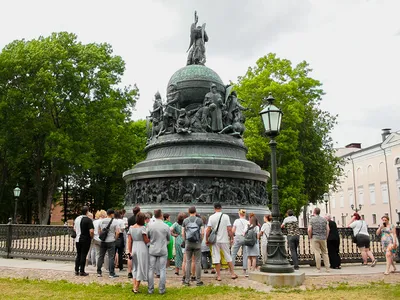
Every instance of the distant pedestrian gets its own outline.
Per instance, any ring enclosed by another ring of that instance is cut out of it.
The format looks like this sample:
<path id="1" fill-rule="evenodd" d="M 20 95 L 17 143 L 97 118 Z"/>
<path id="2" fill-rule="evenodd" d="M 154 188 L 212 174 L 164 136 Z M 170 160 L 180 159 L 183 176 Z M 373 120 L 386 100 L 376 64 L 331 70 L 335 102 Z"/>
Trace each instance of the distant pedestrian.
<path id="1" fill-rule="evenodd" d="M 185 243 L 184 242 L 182 235 L 182 224 L 185 218 L 187 217 L 185 213 L 179 213 L 177 217 L 177 221 L 173 224 L 171 228 L 170 227 L 171 234 L 175 239 L 175 275 L 179 275 L 179 270 L 182 269 L 184 247 L 181 245 Z"/>
<path id="2" fill-rule="evenodd" d="M 128 231 L 130 227 L 136 224 L 136 217 L 139 212 L 140 212 L 140 208 L 139 206 L 135 206 L 133 209 L 133 214 L 132 216 L 128 218 L 127 223 L 128 221 Z M 128 260 L 128 278 L 132 278 L 132 260 Z"/>
<path id="3" fill-rule="evenodd" d="M 293 210 L 291 209 L 290 208 L 287 212 L 287 216 L 283 221 L 281 226 L 282 228 L 286 228 L 287 232 L 287 239 L 290 252 L 295 270 L 299 270 L 299 261 L 298 256 L 299 238 L 300 234 L 297 217 L 294 214 Z"/>
<path id="4" fill-rule="evenodd" d="M 321 253 L 323 259 L 326 272 L 329 272 L 330 265 L 329 262 L 329 258 L 327 248 L 327 238 L 329 234 L 329 228 L 328 223 L 325 218 L 321 217 L 319 208 L 314 208 L 314 217 L 310 219 L 310 223 L 308 229 L 308 236 L 311 241 L 312 246 L 315 256 L 316 265 L 318 272 L 321 272 Z"/>
<path id="5" fill-rule="evenodd" d="M 147 245 L 150 241 L 147 235 L 146 227 L 145 229 L 144 225 L 145 219 L 145 214 L 138 212 L 135 216 L 135 224 L 129 227 L 128 236 L 128 250 L 129 260 L 131 260 L 132 270 L 133 287 L 132 292 L 136 294 L 139 290 L 140 282 L 148 280 L 149 264 L 149 251 Z"/>
<path id="6" fill-rule="evenodd" d="M 259 240 L 260 236 L 260 229 L 258 220 L 254 214 L 250 219 L 250 222 L 246 231 L 254 231 L 254 233 L 257 237 L 254 245 L 253 246 L 245 245 L 248 259 L 248 263 L 247 263 L 249 272 L 250 271 L 255 271 L 257 266 L 257 259 L 260 254 Z M 248 274 L 246 274 L 247 278 Z"/>
<path id="7" fill-rule="evenodd" d="M 368 258 L 370 258 L 372 263 L 371 262 L 371 267 L 375 266 L 377 262 L 370 248 L 370 236 L 369 236 L 367 223 L 361 219 L 361 217 L 358 213 L 354 213 L 352 218 L 347 226 L 353 229 L 353 234 L 356 239 L 356 244 L 360 251 L 363 261 L 363 266 L 367 266 L 368 262 Z"/>
<path id="8" fill-rule="evenodd" d="M 107 217 L 106 211 L 102 210 L 98 210 L 95 215 L 95 220 L 93 221 L 94 233 L 93 239 L 92 242 L 92 254 L 91 252 L 92 265 L 95 266 L 97 265 L 98 257 L 99 259 L 101 241 L 99 238 L 99 227 L 101 220 Z"/>
<path id="9" fill-rule="evenodd" d="M 170 238 L 170 228 L 163 221 L 163 217 L 162 213 L 160 209 L 154 211 L 155 221 L 151 225 L 147 227 L 147 234 L 150 240 L 149 247 L 149 251 L 150 261 L 148 279 L 148 293 L 153 295 L 154 289 L 154 276 L 156 265 L 158 264 L 160 273 L 159 290 L 159 294 L 164 294 L 166 290 L 165 283 L 166 285 L 166 264 L 168 256 L 167 246 L 169 242 Z"/>
<path id="10" fill-rule="evenodd" d="M 204 274 L 207 274 L 211 268 L 211 252 L 210 248 L 206 243 L 206 236 L 205 232 L 207 221 L 206 217 L 203 214 L 202 218 L 203 224 L 203 228 L 204 232 L 202 241 L 201 246 L 201 264 L 203 271 L 204 269 Z"/>
<path id="11" fill-rule="evenodd" d="M 340 238 L 336 223 L 336 222 L 332 221 L 330 213 L 329 215 L 328 213 L 325 218 L 328 222 L 329 230 L 329 234 L 327 239 L 327 243 L 328 253 L 330 264 L 330 268 L 335 269 L 341 269 L 341 259 L 339 254 Z"/>
<path id="12" fill-rule="evenodd" d="M 395 225 L 389 223 L 389 217 L 386 215 L 381 218 L 382 223 L 377 230 L 376 234 L 381 236 L 381 240 L 383 251 L 385 252 L 386 262 L 386 270 L 383 274 L 387 275 L 391 272 L 396 272 L 396 267 L 394 262 L 396 251 L 398 246 L 398 242 Z"/>
<path id="13" fill-rule="evenodd" d="M 202 219 L 196 216 L 196 208 L 193 206 L 189 208 L 189 216 L 184 220 L 182 225 L 183 229 L 182 235 L 185 242 L 186 266 L 185 275 L 185 279 L 184 284 L 188 287 L 190 284 L 192 259 L 194 256 L 195 262 L 195 270 L 197 286 L 201 286 L 204 284 L 201 280 L 201 244 L 204 233 L 203 223 Z"/>
<path id="14" fill-rule="evenodd" d="M 170 265 L 170 263 L 173 258 L 173 251 L 174 241 L 174 237 L 171 237 L 170 241 L 168 245 L 168 254 L 167 267 L 171 266 Z M 164 219 L 164 223 L 168 225 L 168 227 L 171 227 L 173 225 L 171 221 L 170 220 L 170 216 L 168 213 L 164 213 L 163 217 Z"/>
<path id="15" fill-rule="evenodd" d="M 216 242 L 212 246 L 212 259 L 215 266 L 217 275 L 216 280 L 221 282 L 221 258 L 220 251 L 222 250 L 230 271 L 232 280 L 239 277 L 235 274 L 229 247 L 233 242 L 233 236 L 231 223 L 228 215 L 222 213 L 222 207 L 220 203 L 214 203 L 214 209 L 215 213 L 209 217 L 207 228 L 207 244 L 210 244 L 208 239 L 212 230 L 215 231 L 218 229 L 216 237 Z"/>
<path id="16" fill-rule="evenodd" d="M 243 273 L 246 274 L 247 270 L 248 259 L 247 252 L 246 248 L 244 244 L 244 235 L 248 227 L 249 223 L 249 222 L 246 218 L 246 210 L 242 209 L 240 209 L 238 213 L 239 218 L 234 221 L 232 228 L 232 232 L 234 235 L 234 239 L 233 244 L 231 249 L 232 255 L 232 260 L 234 267 L 236 260 L 237 254 L 240 248 L 241 248 L 242 252 L 243 262 L 242 266 L 243 270 Z"/>
<path id="17" fill-rule="evenodd" d="M 118 266 L 120 272 L 121 271 L 123 270 L 123 255 L 125 248 L 124 234 L 125 230 L 125 224 L 121 214 L 118 210 L 116 213 L 115 211 L 115 221 L 117 222 L 117 226 L 119 226 L 119 233 L 115 241 L 115 249 L 116 253 L 115 258 L 115 265 Z"/>
<path id="18" fill-rule="evenodd" d="M 99 237 L 102 230 L 108 228 L 108 232 L 105 240 L 101 242 L 99 259 L 97 263 L 97 276 L 102 278 L 102 273 L 101 269 L 104 262 L 104 258 L 107 251 L 109 258 L 109 278 L 115 278 L 119 277 L 115 272 L 115 265 L 114 261 L 115 257 L 115 239 L 119 236 L 120 230 L 118 222 L 114 218 L 114 209 L 107 209 L 107 218 L 103 219 L 100 224 L 99 233 Z"/>
<path id="19" fill-rule="evenodd" d="M 267 257 L 268 255 L 267 250 L 268 240 L 271 230 L 271 224 L 272 218 L 270 214 L 268 214 L 264 216 L 264 223 L 261 228 L 260 232 L 261 240 L 261 252 L 263 264 L 265 264 L 267 261 Z"/>
<path id="20" fill-rule="evenodd" d="M 90 275 L 85 272 L 86 258 L 90 248 L 91 243 L 91 239 L 93 238 L 94 233 L 93 226 L 93 222 L 87 215 L 89 214 L 89 210 L 87 206 L 82 207 L 82 211 L 81 215 L 76 218 L 74 222 L 74 228 L 76 232 L 76 250 L 77 254 L 75 262 L 75 275 L 80 276 L 85 276 Z"/>

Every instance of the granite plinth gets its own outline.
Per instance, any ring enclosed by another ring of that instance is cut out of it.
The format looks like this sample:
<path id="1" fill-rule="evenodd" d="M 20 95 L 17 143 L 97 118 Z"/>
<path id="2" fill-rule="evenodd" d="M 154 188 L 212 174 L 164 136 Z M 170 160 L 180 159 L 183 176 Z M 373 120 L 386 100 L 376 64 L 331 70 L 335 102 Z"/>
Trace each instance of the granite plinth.
<path id="1" fill-rule="evenodd" d="M 305 272 L 297 272 L 291 273 L 275 273 L 253 272 L 249 272 L 249 279 L 268 285 L 275 287 L 282 287 L 286 286 L 293 287 L 301 285 L 305 279 Z"/>

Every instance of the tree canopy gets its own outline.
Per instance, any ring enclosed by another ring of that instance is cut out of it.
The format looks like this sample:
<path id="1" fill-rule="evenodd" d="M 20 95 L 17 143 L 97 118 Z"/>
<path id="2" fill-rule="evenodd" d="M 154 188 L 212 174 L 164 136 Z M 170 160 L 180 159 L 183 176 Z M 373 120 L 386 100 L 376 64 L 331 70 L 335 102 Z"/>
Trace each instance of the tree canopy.
<path id="1" fill-rule="evenodd" d="M 236 89 L 245 106 L 249 108 L 246 113 L 246 122 L 245 143 L 249 149 L 247 157 L 269 171 L 270 167 L 270 154 L 269 141 L 263 134 L 264 130 L 259 113 L 266 104 L 265 99 L 271 91 L 275 99 L 275 103 L 283 112 L 281 131 L 277 138 L 278 146 L 277 154 L 278 168 L 278 183 L 280 191 L 280 207 L 282 215 L 288 209 L 294 209 L 298 215 L 301 208 L 309 203 L 315 203 L 321 199 L 324 193 L 329 191 L 329 185 L 335 185 L 336 179 L 340 173 L 338 166 L 339 160 L 335 155 L 332 140 L 329 135 L 336 122 L 336 117 L 319 107 L 324 94 L 321 82 L 309 76 L 312 70 L 308 64 L 304 61 L 295 66 L 287 59 L 281 59 L 272 53 L 257 60 L 256 65 L 249 68 L 244 76 L 238 78 Z"/>
<path id="2" fill-rule="evenodd" d="M 12 190 L 18 182 L 22 190 L 18 211 L 22 220 L 30 223 L 32 219 L 41 224 L 46 224 L 49 219 L 52 203 L 60 197 L 62 182 L 74 180 L 74 189 L 85 190 L 86 197 L 74 190 L 74 194 L 83 202 L 94 201 L 100 206 L 104 205 L 118 205 L 123 199 L 123 183 L 121 177 L 122 172 L 144 157 L 140 150 L 145 147 L 145 121 L 131 122 L 131 114 L 138 97 L 138 88 L 134 86 L 121 87 L 121 78 L 125 70 L 125 64 L 121 57 L 114 55 L 112 47 L 106 43 L 96 43 L 82 44 L 74 34 L 62 32 L 28 41 L 18 40 L 6 46 L 0 53 L 0 205 L 2 209 L 1 219 L 5 219 L 12 215 Z"/>

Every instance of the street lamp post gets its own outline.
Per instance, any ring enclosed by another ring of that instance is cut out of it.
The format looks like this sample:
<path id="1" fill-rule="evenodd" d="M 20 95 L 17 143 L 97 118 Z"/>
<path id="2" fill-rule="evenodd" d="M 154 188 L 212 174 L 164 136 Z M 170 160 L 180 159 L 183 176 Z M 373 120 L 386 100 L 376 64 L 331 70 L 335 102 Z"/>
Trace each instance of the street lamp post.
<path id="1" fill-rule="evenodd" d="M 14 211 L 14 223 L 17 223 L 17 208 L 18 200 L 20 196 L 21 189 L 19 188 L 18 183 L 17 185 L 14 189 L 13 191 L 15 200 Z"/>
<path id="2" fill-rule="evenodd" d="M 358 213 L 362 208 L 362 204 L 359 204 L 359 208 L 358 209 L 355 205 L 354 207 L 354 204 L 351 204 L 351 208 L 354 212 Z"/>
<path id="3" fill-rule="evenodd" d="M 326 214 L 328 214 L 328 209 L 329 195 L 328 193 L 324 193 L 324 196 L 323 194 L 326 210 Z"/>
<path id="4" fill-rule="evenodd" d="M 278 273 L 290 273 L 294 272 L 294 268 L 289 263 L 286 252 L 285 241 L 281 228 L 281 224 L 279 220 L 280 211 L 279 208 L 279 201 L 277 179 L 277 174 L 276 151 L 277 143 L 274 138 L 279 134 L 283 112 L 273 104 L 274 99 L 270 93 L 267 99 L 268 105 L 260 113 L 265 130 L 266 135 L 271 139 L 269 143 L 271 150 L 271 168 L 272 190 L 272 218 L 273 218 L 270 235 L 269 235 L 267 248 L 268 258 L 266 264 L 262 265 L 260 269 L 261 272 Z"/>

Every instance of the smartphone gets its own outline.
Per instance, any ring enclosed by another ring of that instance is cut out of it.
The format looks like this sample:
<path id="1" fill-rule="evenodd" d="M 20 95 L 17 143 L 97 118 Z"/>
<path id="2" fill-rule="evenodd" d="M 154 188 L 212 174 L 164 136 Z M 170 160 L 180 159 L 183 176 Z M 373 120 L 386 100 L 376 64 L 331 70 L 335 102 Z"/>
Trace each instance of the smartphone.
<path id="1" fill-rule="evenodd" d="M 388 225 L 384 222 L 383 225 L 385 227 Z"/>

